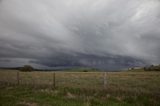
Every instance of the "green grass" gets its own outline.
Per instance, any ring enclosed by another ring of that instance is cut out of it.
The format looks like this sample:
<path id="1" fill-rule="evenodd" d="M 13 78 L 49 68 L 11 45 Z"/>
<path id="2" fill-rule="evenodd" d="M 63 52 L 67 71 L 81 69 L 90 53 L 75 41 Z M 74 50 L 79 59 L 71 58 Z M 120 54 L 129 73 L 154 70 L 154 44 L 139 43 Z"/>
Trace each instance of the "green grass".
<path id="1" fill-rule="evenodd" d="M 144 94 L 140 94 L 126 93 L 123 91 L 119 90 L 120 94 L 115 94 L 106 90 L 98 90 L 78 89 L 72 88 L 74 89 L 68 88 L 62 88 L 51 90 L 53 89 L 37 89 L 29 87 L 19 86 L 14 87 L 12 86 L 6 86 L 0 88 L 0 106 L 158 106 L 160 105 L 159 101 L 159 97 L 156 97 L 156 95 Z"/>
<path id="2" fill-rule="evenodd" d="M 107 72 L 107 84 L 105 90 L 103 87 L 103 77 L 104 73 L 100 72 L 56 72 L 56 88 L 53 89 L 53 72 L 20 72 L 20 85 L 16 85 L 17 82 L 16 77 L 16 71 L 0 71 L 0 106 L 160 106 L 160 72 L 142 72 L 144 71 L 138 72 Z"/>

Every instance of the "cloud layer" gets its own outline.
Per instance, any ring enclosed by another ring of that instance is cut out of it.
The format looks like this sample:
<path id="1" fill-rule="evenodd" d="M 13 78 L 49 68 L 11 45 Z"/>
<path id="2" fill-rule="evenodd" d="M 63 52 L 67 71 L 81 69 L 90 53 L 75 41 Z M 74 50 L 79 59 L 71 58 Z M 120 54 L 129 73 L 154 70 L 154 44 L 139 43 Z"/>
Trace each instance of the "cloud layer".
<path id="1" fill-rule="evenodd" d="M 18 0 L 1 0 L 0 3 L 0 65 L 5 66 L 4 64 L 10 65 L 9 61 L 2 61 L 5 60 L 20 60 L 25 62 L 20 62 L 26 64 L 26 61 L 37 61 L 37 63 L 45 63 L 44 60 L 48 63 L 57 63 L 51 59 L 62 60 L 59 64 L 67 59 L 66 58 L 70 57 L 74 58 L 69 61 L 79 61 L 80 55 L 85 55 L 84 57 L 91 55 L 98 56 L 107 58 L 110 57 L 120 57 L 125 60 L 129 57 L 132 60 L 139 60 L 149 64 L 160 63 L 160 0 L 92 0 L 24 0 L 26 1 Z M 117 61 L 117 58 L 110 58 L 109 60 Z M 74 59 L 77 55 L 78 59 Z M 102 60 L 101 58 L 98 59 Z"/>

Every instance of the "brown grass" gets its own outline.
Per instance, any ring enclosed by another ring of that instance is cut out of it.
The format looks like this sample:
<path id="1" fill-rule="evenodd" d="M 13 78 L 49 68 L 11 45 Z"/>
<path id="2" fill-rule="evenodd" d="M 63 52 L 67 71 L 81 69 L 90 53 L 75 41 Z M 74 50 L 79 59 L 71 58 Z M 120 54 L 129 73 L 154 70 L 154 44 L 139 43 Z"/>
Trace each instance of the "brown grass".
<path id="1" fill-rule="evenodd" d="M 107 72 L 107 89 L 112 89 L 110 90 L 119 89 L 126 91 L 126 89 L 129 93 L 131 91 L 140 92 L 158 92 L 159 94 L 160 88 L 160 72 Z M 55 77 L 56 83 L 56 87 L 62 87 L 81 88 L 100 89 L 101 89 L 104 87 L 103 83 L 103 79 L 104 73 L 102 72 L 55 72 L 56 74 L 55 73 L 56 79 Z M 19 72 L 20 78 L 18 79 L 20 79 L 19 83 L 25 85 L 44 86 L 48 87 L 48 86 L 52 87 L 53 85 L 53 72 Z M 0 80 L 1 84 L 3 82 L 14 84 L 17 84 L 17 71 L 5 70 L 6 71 L 0 71 Z"/>

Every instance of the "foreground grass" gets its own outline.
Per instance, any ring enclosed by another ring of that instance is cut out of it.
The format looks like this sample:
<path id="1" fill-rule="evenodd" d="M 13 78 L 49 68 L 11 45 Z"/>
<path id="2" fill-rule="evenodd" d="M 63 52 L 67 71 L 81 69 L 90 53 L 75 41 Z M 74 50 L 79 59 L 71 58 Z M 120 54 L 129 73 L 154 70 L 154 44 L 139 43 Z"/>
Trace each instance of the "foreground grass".
<path id="1" fill-rule="evenodd" d="M 0 106 L 160 106 L 160 72 L 111 72 L 107 73 L 107 84 L 105 90 L 103 87 L 103 77 L 104 73 L 100 72 L 86 72 L 88 73 L 79 72 L 73 73 L 75 72 L 66 73 L 68 72 L 56 72 L 56 88 L 52 90 L 53 80 L 52 72 L 32 72 L 28 73 L 20 72 L 20 85 L 16 85 L 17 82 L 16 77 L 16 72 L 12 71 L 0 71 Z"/>
<path id="2" fill-rule="evenodd" d="M 160 98 L 158 94 L 148 93 L 127 92 L 120 89 L 118 89 L 118 93 L 116 94 L 117 91 L 114 91 L 110 89 L 106 90 L 102 89 L 93 90 L 85 89 L 67 88 L 47 89 L 43 89 L 30 87 L 20 86 L 1 86 L 0 91 L 0 106 L 160 106 L 160 101 L 159 103 Z"/>

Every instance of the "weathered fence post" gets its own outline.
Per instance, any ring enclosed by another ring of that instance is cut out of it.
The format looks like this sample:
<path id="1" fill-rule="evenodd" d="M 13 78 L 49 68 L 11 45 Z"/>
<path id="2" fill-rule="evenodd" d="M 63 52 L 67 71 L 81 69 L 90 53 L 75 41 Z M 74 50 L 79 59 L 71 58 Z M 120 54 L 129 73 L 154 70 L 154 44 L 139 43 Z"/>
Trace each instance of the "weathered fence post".
<path id="1" fill-rule="evenodd" d="M 36 74 L 34 71 L 31 76 L 33 83 L 32 87 L 33 86 L 35 89 L 36 87 L 36 76 L 35 78 Z"/>
<path id="2" fill-rule="evenodd" d="M 104 89 L 106 89 L 107 82 L 106 75 L 107 77 L 107 73 L 105 71 L 104 74 L 104 80 L 103 78 L 104 82 Z"/>
<path id="3" fill-rule="evenodd" d="M 55 71 L 53 74 L 53 87 L 54 89 L 56 85 L 55 76 Z"/>
<path id="4" fill-rule="evenodd" d="M 19 85 L 19 70 L 17 73 L 17 85 Z"/>

